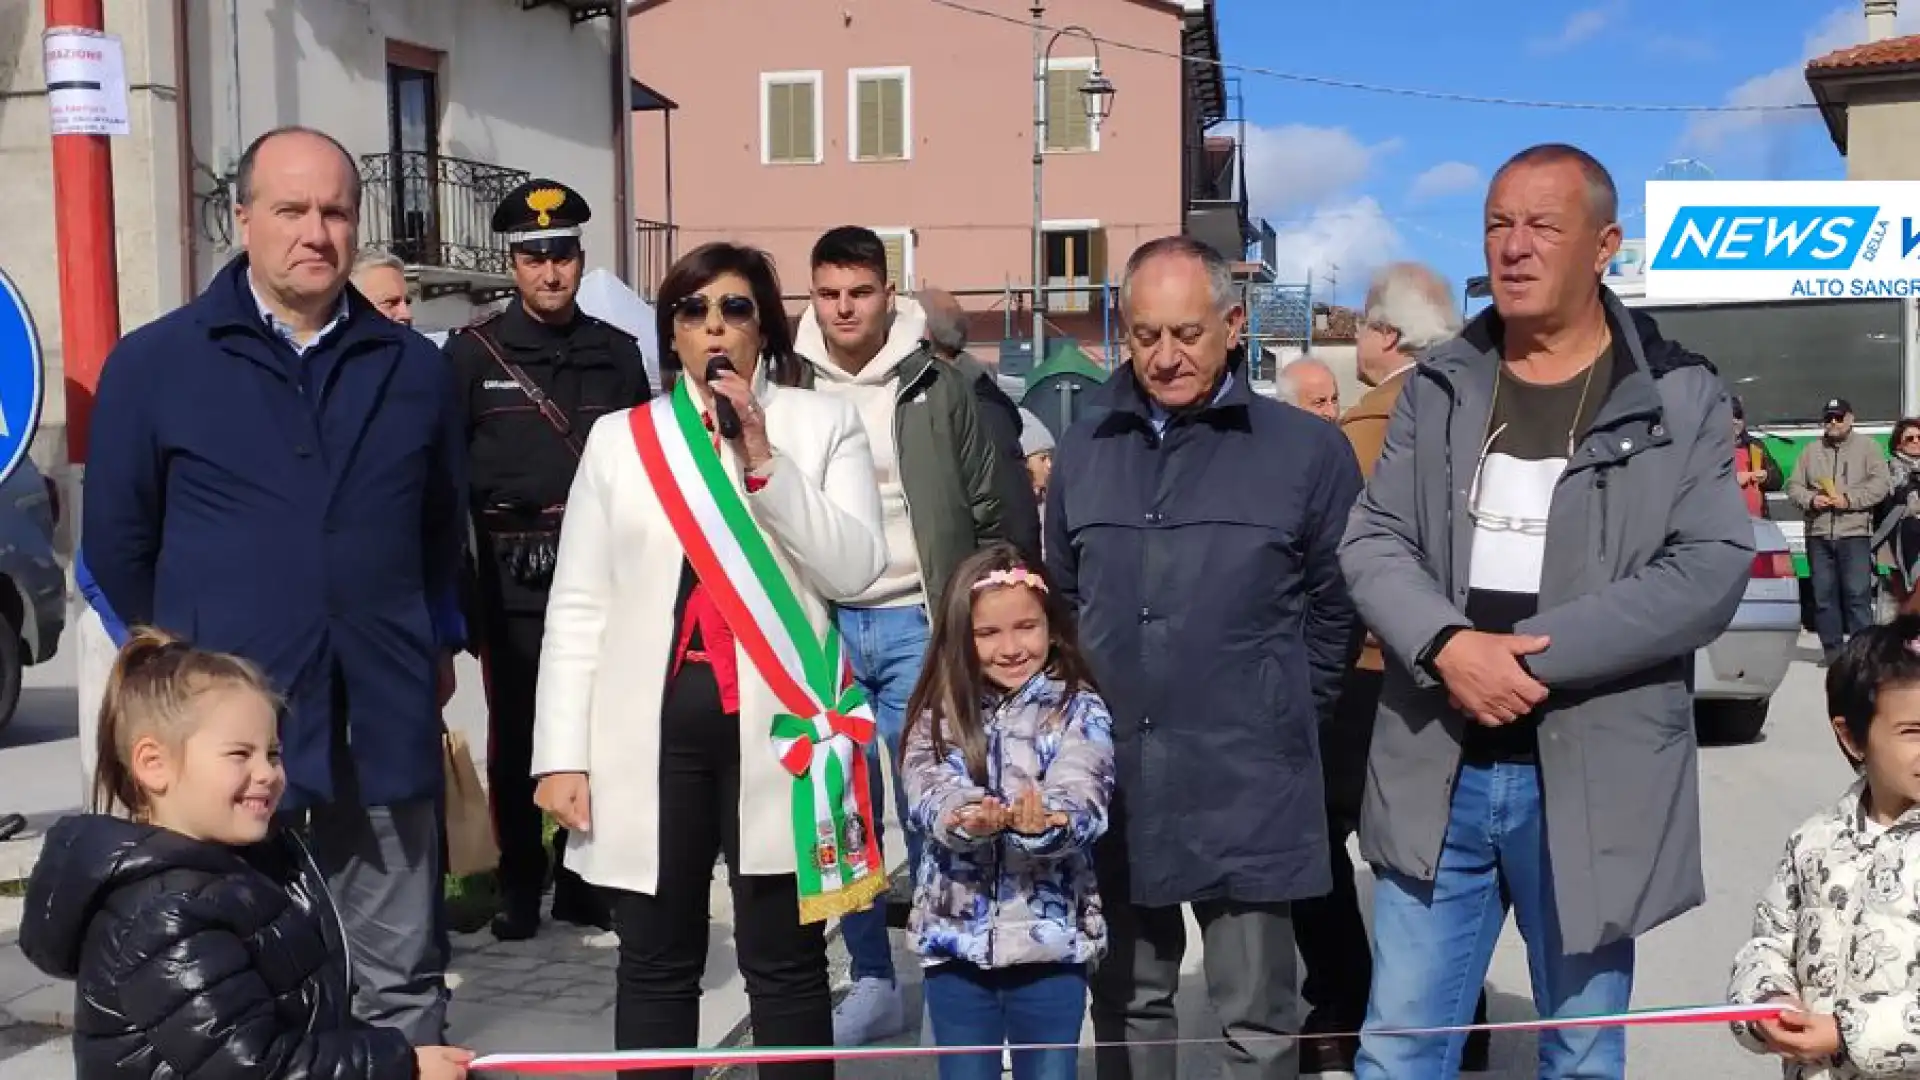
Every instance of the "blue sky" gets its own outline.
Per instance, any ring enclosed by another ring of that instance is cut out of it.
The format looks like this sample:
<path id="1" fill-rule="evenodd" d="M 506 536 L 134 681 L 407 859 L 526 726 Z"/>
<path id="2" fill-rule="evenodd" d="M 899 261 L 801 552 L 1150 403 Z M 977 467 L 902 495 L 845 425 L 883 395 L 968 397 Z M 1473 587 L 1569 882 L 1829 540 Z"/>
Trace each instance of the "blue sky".
<path id="1" fill-rule="evenodd" d="M 1361 300 L 1369 267 L 1400 256 L 1428 261 L 1459 284 L 1481 269 L 1479 215 L 1486 175 L 1512 152 L 1536 142 L 1566 140 L 1594 152 L 1616 175 L 1628 237 L 1638 236 L 1643 183 L 1674 158 L 1698 159 L 1722 179 L 1839 179 L 1845 167 L 1815 112 L 1760 114 L 1597 113 L 1427 101 L 1296 84 L 1246 72 L 1238 83 L 1249 128 L 1248 183 L 1254 208 L 1281 232 L 1282 280 L 1303 280 L 1312 269 L 1317 300 L 1331 286 L 1342 304 Z M 1678 104 L 1777 103 L 1809 100 L 1802 72 L 1807 58 L 1866 38 L 1861 0 L 1473 0 L 1370 0 L 1366 3 L 1300 4 L 1275 0 L 1218 0 L 1223 52 L 1227 61 L 1365 82 L 1513 98 Z M 1920 31 L 1920 4 L 1907 4 L 1900 32 Z"/>

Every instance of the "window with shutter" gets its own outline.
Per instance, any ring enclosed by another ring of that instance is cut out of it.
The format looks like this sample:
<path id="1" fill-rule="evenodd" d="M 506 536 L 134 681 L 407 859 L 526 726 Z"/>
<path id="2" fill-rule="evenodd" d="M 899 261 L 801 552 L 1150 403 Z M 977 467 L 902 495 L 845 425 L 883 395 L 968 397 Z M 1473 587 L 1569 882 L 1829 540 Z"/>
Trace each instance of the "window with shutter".
<path id="1" fill-rule="evenodd" d="M 816 112 L 819 99 L 819 73 L 786 73 L 762 76 L 763 98 L 764 162 L 772 164 L 811 164 L 820 161 L 819 135 Z"/>
<path id="2" fill-rule="evenodd" d="M 1046 149 L 1053 151 L 1084 151 L 1096 149 L 1093 128 L 1086 114 L 1086 106 L 1081 90 L 1090 76 L 1090 60 L 1087 66 L 1061 66 L 1058 61 L 1046 71 Z"/>
<path id="3" fill-rule="evenodd" d="M 903 68 L 855 69 L 849 73 L 850 131 L 850 159 L 858 161 L 904 160 L 910 156 L 910 108 L 909 71 Z"/>
<path id="4" fill-rule="evenodd" d="M 1049 223 L 1043 226 L 1045 239 L 1044 256 L 1047 284 L 1056 291 L 1049 294 L 1048 303 L 1052 310 L 1064 312 L 1088 312 L 1094 310 L 1101 295 L 1099 288 L 1106 280 L 1106 238 L 1104 230 L 1096 225 Z"/>
<path id="5" fill-rule="evenodd" d="M 913 273 L 912 258 L 912 239 L 910 229 L 874 229 L 875 234 L 880 237 L 886 254 L 888 282 L 898 290 L 906 291 L 912 288 Z"/>

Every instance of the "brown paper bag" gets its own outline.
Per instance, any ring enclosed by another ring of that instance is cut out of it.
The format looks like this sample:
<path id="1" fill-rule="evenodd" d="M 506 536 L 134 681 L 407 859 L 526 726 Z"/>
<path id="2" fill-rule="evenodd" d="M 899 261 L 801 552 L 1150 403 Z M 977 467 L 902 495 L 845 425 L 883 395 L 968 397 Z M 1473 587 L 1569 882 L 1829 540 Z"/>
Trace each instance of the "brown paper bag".
<path id="1" fill-rule="evenodd" d="M 476 767 L 464 736 L 449 730 L 443 734 L 443 756 L 445 775 L 445 802 L 448 874 L 461 877 L 490 872 L 498 868 L 499 851 L 493 829 L 488 796 L 480 781 Z"/>

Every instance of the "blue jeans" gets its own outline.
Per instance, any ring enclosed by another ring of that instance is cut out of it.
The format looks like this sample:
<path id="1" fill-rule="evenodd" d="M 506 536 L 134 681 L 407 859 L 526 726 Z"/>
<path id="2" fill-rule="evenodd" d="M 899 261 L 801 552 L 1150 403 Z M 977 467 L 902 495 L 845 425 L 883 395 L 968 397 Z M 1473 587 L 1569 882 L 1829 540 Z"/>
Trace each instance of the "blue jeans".
<path id="1" fill-rule="evenodd" d="M 1505 920 L 1499 886 L 1504 878 L 1527 950 L 1535 1009 L 1544 1018 L 1614 1012 L 1629 1007 L 1634 955 L 1632 939 L 1617 941 L 1585 955 L 1566 955 L 1562 950 L 1549 862 L 1539 769 L 1529 762 L 1463 766 L 1452 798 L 1450 818 L 1435 880 L 1429 884 L 1380 867 L 1374 895 L 1373 984 L 1355 1072 L 1356 1080 L 1456 1077 L 1465 1035 L 1415 1037 L 1371 1034 L 1379 1030 L 1468 1024 Z M 1541 1032 L 1538 1047 L 1540 1080 L 1621 1080 L 1626 1069 L 1624 1028 L 1610 1027 Z"/>
<path id="2" fill-rule="evenodd" d="M 926 970 L 924 992 L 936 1045 L 1078 1044 L 1087 1007 L 1087 979 L 1083 964 L 1032 964 L 987 971 L 962 961 L 950 961 Z M 1076 1080 L 1078 1049 L 1066 1049 L 1015 1051 L 1011 1054 L 1014 1080 Z M 939 1080 L 998 1080 L 1001 1074 L 1000 1053 L 943 1056 L 939 1060 Z"/>
<path id="3" fill-rule="evenodd" d="M 920 675 L 930 635 L 925 610 L 918 605 L 881 608 L 839 608 L 837 618 L 846 654 L 856 679 L 873 705 L 879 737 L 867 747 L 877 841 L 884 845 L 883 825 L 886 785 L 880 763 L 883 751 L 890 764 L 898 762 L 908 700 Z M 850 914 L 842 920 L 842 935 L 850 956 L 851 977 L 894 979 L 894 964 L 888 930 L 885 900 L 866 910 Z M 917 872 L 923 840 L 910 825 L 904 786 L 895 780 L 893 801 L 905 834 L 910 873 Z"/>
<path id="4" fill-rule="evenodd" d="M 1872 591 L 1874 570 L 1869 537 L 1851 537 L 1833 539 L 1814 536 L 1805 538 L 1814 603 L 1816 630 L 1826 657 L 1831 658 L 1851 636 L 1873 627 Z"/>

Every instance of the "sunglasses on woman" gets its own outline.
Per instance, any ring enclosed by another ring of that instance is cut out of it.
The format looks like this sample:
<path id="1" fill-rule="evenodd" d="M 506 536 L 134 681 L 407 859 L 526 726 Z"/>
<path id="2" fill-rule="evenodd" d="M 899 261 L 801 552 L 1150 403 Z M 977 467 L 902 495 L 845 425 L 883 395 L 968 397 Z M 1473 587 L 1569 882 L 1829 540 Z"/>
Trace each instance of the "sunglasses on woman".
<path id="1" fill-rule="evenodd" d="M 751 297 L 735 294 L 726 294 L 717 301 L 721 316 L 727 324 L 737 327 L 747 326 L 755 320 L 757 312 L 756 304 Z M 676 318 L 683 323 L 705 323 L 713 304 L 705 294 L 694 294 L 681 299 L 674 307 Z"/>

